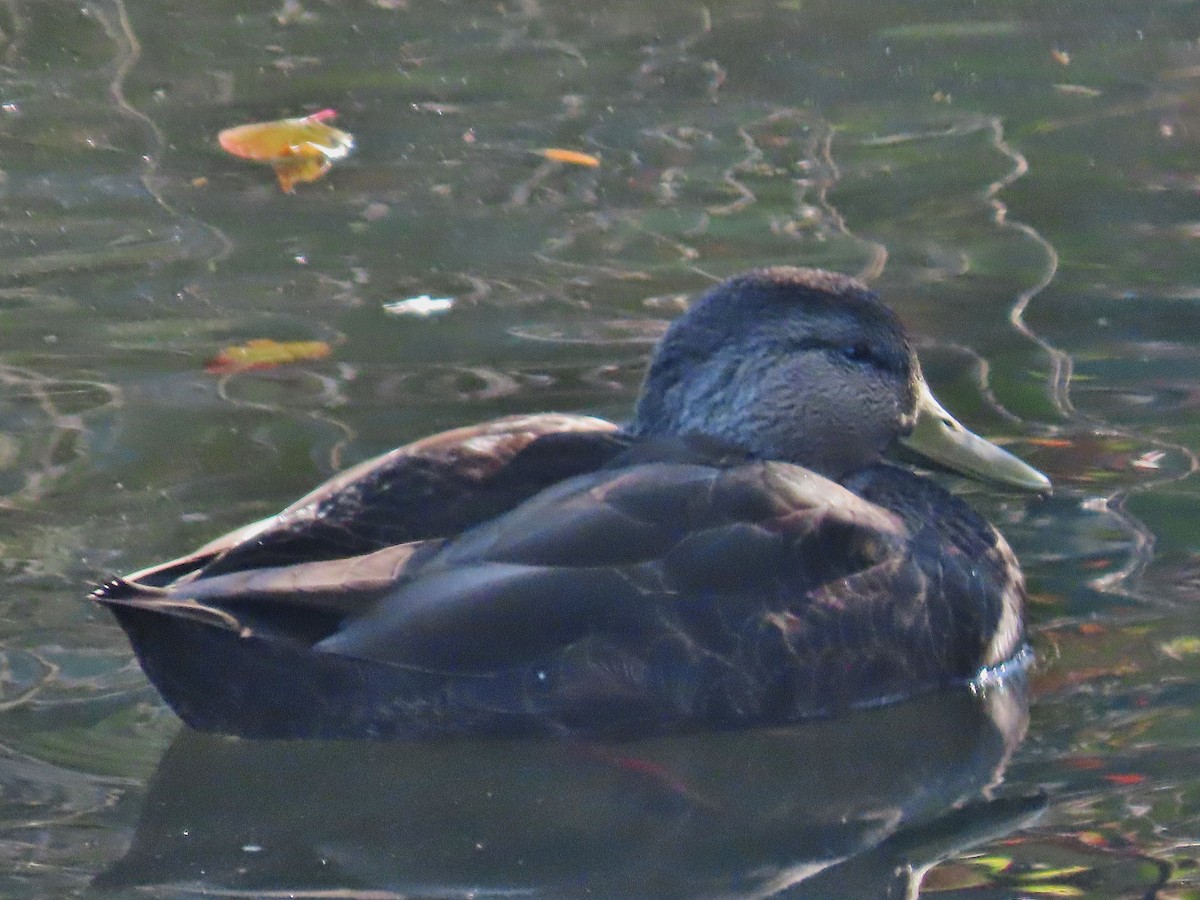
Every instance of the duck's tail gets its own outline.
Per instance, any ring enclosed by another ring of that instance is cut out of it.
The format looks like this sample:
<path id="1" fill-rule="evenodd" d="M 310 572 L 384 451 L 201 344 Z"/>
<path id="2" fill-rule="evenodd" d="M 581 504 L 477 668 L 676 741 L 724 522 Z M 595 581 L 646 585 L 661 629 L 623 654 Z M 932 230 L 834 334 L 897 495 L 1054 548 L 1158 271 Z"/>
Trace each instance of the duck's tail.
<path id="1" fill-rule="evenodd" d="M 92 591 L 89 595 L 90 599 L 104 605 L 109 605 L 134 600 L 141 597 L 148 592 L 161 593 L 161 589 L 144 587 L 122 577 L 112 577 Z"/>
<path id="2" fill-rule="evenodd" d="M 243 626 L 236 617 L 223 610 L 180 597 L 170 590 L 141 583 L 125 577 L 113 577 L 91 592 L 89 599 L 108 608 L 122 621 L 122 611 L 137 609 L 177 618 L 185 618 L 202 624 L 239 632 Z"/>

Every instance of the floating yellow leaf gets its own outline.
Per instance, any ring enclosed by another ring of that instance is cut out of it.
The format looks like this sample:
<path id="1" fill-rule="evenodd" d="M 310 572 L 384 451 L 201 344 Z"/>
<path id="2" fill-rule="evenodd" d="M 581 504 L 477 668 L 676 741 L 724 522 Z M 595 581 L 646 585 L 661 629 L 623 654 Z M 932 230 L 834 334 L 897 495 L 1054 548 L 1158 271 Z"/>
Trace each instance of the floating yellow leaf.
<path id="1" fill-rule="evenodd" d="M 1200 637 L 1192 636 L 1184 636 L 1172 640 L 1159 647 L 1164 654 L 1179 661 L 1185 656 L 1200 654 Z"/>
<path id="2" fill-rule="evenodd" d="M 330 344 L 322 341 L 307 341 L 279 342 L 272 339 L 251 339 L 243 345 L 226 347 L 214 358 L 206 364 L 206 371 L 212 374 L 227 374 L 247 370 L 271 368 L 282 365 L 309 360 L 325 358 L 331 354 Z"/>
<path id="3" fill-rule="evenodd" d="M 326 109 L 305 117 L 242 125 L 223 130 L 218 134 L 218 142 L 225 151 L 240 158 L 271 164 L 274 168 L 282 190 L 290 193 L 296 183 L 318 180 L 334 161 L 346 157 L 354 145 L 353 136 L 328 124 L 337 115 L 333 109 Z"/>
<path id="4" fill-rule="evenodd" d="M 256 161 L 273 162 L 297 156 L 320 157 L 331 159 L 343 158 L 353 146 L 352 136 L 328 124 L 338 114 L 330 108 L 308 116 L 242 125 L 223 130 L 218 134 L 218 141 L 223 149 L 235 156 Z"/>
<path id="5" fill-rule="evenodd" d="M 594 168 L 600 166 L 600 159 L 595 156 L 577 151 L 558 148 L 545 148 L 535 151 L 540 155 L 549 160 L 562 163 Z"/>

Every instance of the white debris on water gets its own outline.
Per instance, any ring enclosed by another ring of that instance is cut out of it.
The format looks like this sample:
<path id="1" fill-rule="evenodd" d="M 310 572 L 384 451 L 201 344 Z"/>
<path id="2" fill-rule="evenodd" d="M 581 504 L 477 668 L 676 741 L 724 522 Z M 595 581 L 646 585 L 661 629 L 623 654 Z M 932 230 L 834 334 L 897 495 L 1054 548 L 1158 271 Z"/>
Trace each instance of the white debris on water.
<path id="1" fill-rule="evenodd" d="M 424 294 L 419 296 L 393 301 L 383 304 L 383 310 L 390 315 L 426 317 L 444 313 L 450 310 L 454 304 L 453 298 L 436 298 Z"/>

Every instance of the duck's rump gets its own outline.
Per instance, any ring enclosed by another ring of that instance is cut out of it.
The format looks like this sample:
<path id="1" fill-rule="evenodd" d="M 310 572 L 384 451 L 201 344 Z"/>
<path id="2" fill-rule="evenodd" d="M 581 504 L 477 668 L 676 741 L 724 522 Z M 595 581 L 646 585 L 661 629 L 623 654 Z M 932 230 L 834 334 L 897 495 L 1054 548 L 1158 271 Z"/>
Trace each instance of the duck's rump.
<path id="1" fill-rule="evenodd" d="M 1003 585 L 993 583 L 1002 569 L 979 561 L 979 547 L 1000 539 L 974 513 L 930 484 L 946 501 L 936 517 L 898 515 L 808 471 L 783 463 L 669 458 L 643 459 L 589 472 L 607 453 L 569 447 L 558 467 L 585 471 L 459 534 L 392 526 L 384 538 L 374 520 L 359 531 L 349 514 L 336 523 L 356 554 L 295 562 L 297 522 L 302 541 L 313 542 L 311 499 L 249 537 L 103 587 L 95 597 L 116 613 L 150 679 L 183 719 L 196 728 L 259 737 L 407 737 L 553 730 L 638 732 L 782 722 L 915 693 L 931 686 L 969 679 L 999 651 L 995 635 L 1004 617 Z M 884 467 L 858 476 L 860 493 L 906 495 L 911 474 Z M 315 492 L 318 505 L 354 494 L 355 481 Z"/>

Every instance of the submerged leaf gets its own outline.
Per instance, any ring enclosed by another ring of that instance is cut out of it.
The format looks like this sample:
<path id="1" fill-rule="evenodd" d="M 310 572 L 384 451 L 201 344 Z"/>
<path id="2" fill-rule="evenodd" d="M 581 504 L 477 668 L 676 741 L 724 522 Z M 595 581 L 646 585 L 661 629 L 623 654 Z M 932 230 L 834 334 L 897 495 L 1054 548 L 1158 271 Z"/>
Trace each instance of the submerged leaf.
<path id="1" fill-rule="evenodd" d="M 993 874 L 998 874 L 1005 871 L 1012 866 L 1013 861 L 1010 857 L 998 856 L 983 856 L 979 857 L 975 857 L 970 860 L 972 864 L 986 869 Z"/>
<path id="2" fill-rule="evenodd" d="M 318 180 L 331 166 L 329 159 L 322 157 L 298 156 L 293 158 L 282 160 L 272 164 L 281 189 L 285 193 L 291 193 L 296 183 L 305 183 Z"/>
<path id="3" fill-rule="evenodd" d="M 1062 867 L 1032 870 L 1021 874 L 1018 880 L 1024 884 L 1031 882 L 1045 881 L 1069 877 L 1091 871 L 1089 867 L 1078 865 L 1071 865 Z"/>
<path id="4" fill-rule="evenodd" d="M 1015 20 L 928 22 L 886 28 L 877 33 L 880 38 L 893 40 L 906 39 L 926 40 L 933 39 L 957 39 L 1001 37 L 1018 34 L 1026 28 L 1025 24 Z"/>
<path id="5" fill-rule="evenodd" d="M 1102 96 L 1102 91 L 1084 85 L 1065 83 L 1058 83 L 1053 86 L 1055 90 L 1064 95 L 1071 95 L 1092 98 Z"/>
<path id="6" fill-rule="evenodd" d="M 302 361 L 325 358 L 330 355 L 331 349 L 328 343 L 321 341 L 307 341 L 279 342 L 272 339 L 251 339 L 243 345 L 226 347 L 213 359 L 206 364 L 206 371 L 212 374 L 225 374 L 256 369 L 264 369 Z"/>
<path id="7" fill-rule="evenodd" d="M 303 117 L 242 125 L 220 131 L 217 141 L 225 151 L 240 158 L 268 163 L 274 167 L 282 189 L 289 193 L 296 183 L 314 181 L 322 176 L 334 160 L 344 158 L 354 146 L 353 136 L 328 124 L 336 115 L 335 110 L 328 109 Z"/>
<path id="8" fill-rule="evenodd" d="M 1101 776 L 1106 780 L 1116 785 L 1125 786 L 1139 784 L 1147 780 L 1147 776 L 1136 773 L 1111 773 Z"/>
<path id="9" fill-rule="evenodd" d="M 953 891 L 959 891 L 988 886 L 992 881 L 989 873 L 981 869 L 960 861 L 948 861 L 935 866 L 925 876 L 921 883 L 921 895 L 925 895 Z"/>

